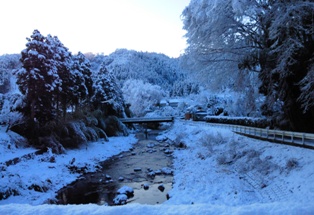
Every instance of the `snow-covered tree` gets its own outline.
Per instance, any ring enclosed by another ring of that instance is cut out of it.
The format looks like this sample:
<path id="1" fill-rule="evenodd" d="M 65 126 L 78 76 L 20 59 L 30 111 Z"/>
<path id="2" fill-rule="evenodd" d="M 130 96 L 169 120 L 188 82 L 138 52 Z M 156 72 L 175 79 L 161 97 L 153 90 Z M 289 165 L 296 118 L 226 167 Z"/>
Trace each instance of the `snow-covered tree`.
<path id="1" fill-rule="evenodd" d="M 104 64 L 103 64 L 95 75 L 93 87 L 93 91 L 94 93 L 92 98 L 91 99 L 94 105 L 95 109 L 101 109 L 105 114 L 106 115 L 114 115 L 120 117 L 124 117 L 125 113 L 124 108 L 125 106 L 123 97 L 122 92 L 116 81 L 115 77 L 107 70 Z"/>
<path id="2" fill-rule="evenodd" d="M 153 85 L 149 83 L 145 83 L 141 80 L 135 80 L 131 79 L 126 81 L 122 89 L 124 97 L 127 103 L 131 105 L 130 108 L 134 115 L 139 116 L 143 116 L 149 110 L 160 103 L 160 100 L 166 96 L 165 92 L 163 91 L 161 87 L 157 85 Z"/>
<path id="3" fill-rule="evenodd" d="M 19 69 L 21 66 L 21 64 L 19 60 L 20 56 L 19 54 L 8 54 L 0 56 L 0 93 L 6 93 L 14 89 L 11 89 L 15 83 L 16 82 L 12 83 L 12 79 L 14 79 L 14 76 L 12 75 L 14 70 Z"/>
<path id="4" fill-rule="evenodd" d="M 186 80 L 179 82 L 175 82 L 172 87 L 170 92 L 170 96 L 174 97 L 178 96 L 182 97 L 183 96 L 187 96 L 193 94 L 198 94 L 200 91 L 200 84 L 195 81 L 191 81 Z"/>
<path id="5" fill-rule="evenodd" d="M 268 26 L 267 30 L 268 34 L 264 34 L 264 38 L 268 41 L 268 46 L 265 47 L 264 54 L 267 60 L 262 64 L 260 76 L 262 83 L 260 90 L 266 95 L 267 101 L 264 106 L 266 110 L 270 110 L 279 101 L 283 102 L 281 118 L 287 122 L 285 126 L 294 130 L 313 131 L 314 110 L 313 101 L 313 86 L 314 48 L 314 21 L 313 17 L 314 11 L 314 2 L 309 0 L 304 1 L 296 0 L 291 0 L 287 1 L 277 1 L 273 2 L 265 14 L 265 22 Z"/>
<path id="6" fill-rule="evenodd" d="M 74 82 L 74 76 L 71 69 L 72 65 L 72 55 L 59 39 L 55 36 L 48 35 L 46 39 L 46 43 L 50 48 L 51 52 L 51 56 L 49 56 L 50 60 L 56 65 L 58 79 L 55 83 L 56 85 L 54 89 L 54 98 L 57 108 L 58 113 L 59 111 L 61 105 L 62 112 L 64 117 L 66 116 L 66 112 L 67 108 L 70 104 L 71 101 L 74 96 L 73 92 Z"/>
<path id="7" fill-rule="evenodd" d="M 25 104 L 22 110 L 23 114 L 28 117 L 31 121 L 38 120 L 41 124 L 59 118 L 61 111 L 65 117 L 68 108 L 73 101 L 75 94 L 74 85 L 76 84 L 74 72 L 72 68 L 73 64 L 72 55 L 57 37 L 49 35 L 46 37 L 41 34 L 38 30 L 34 30 L 33 34 L 27 40 L 26 49 L 22 51 L 20 60 L 22 64 L 22 68 L 16 71 L 17 83 L 22 94 L 25 95 Z"/>
<path id="8" fill-rule="evenodd" d="M 23 110 L 23 114 L 28 117 L 32 121 L 37 120 L 40 122 L 46 122 L 54 118 L 55 108 L 53 105 L 53 97 L 55 90 L 60 84 L 60 80 L 57 69 L 56 62 L 51 57 L 53 53 L 50 46 L 46 43 L 46 39 L 38 30 L 34 30 L 33 34 L 27 40 L 26 48 L 21 53 L 21 58 L 22 68 L 16 71 L 17 83 L 22 94 L 25 95 L 25 104 Z"/>
<path id="9" fill-rule="evenodd" d="M 252 30 L 249 35 L 244 28 L 246 22 L 251 19 L 248 14 L 249 8 L 253 1 L 221 0 L 220 1 L 214 0 L 192 0 L 188 7 L 183 11 L 182 16 L 184 24 L 184 29 L 188 31 L 186 35 L 188 44 L 186 51 L 187 56 L 185 62 L 190 62 L 189 65 L 195 71 L 195 77 L 205 85 L 213 90 L 221 90 L 228 87 L 234 87 L 234 82 L 239 76 L 239 66 L 246 57 L 246 54 L 251 52 L 252 47 L 247 38 L 251 37 L 255 38 L 259 35 Z M 253 24 L 250 28 L 254 28 Z M 249 79 L 245 82 L 249 83 Z"/>
<path id="10" fill-rule="evenodd" d="M 264 111 L 274 117 L 279 114 L 274 114 L 274 107 L 282 103 L 282 120 L 289 122 L 287 126 L 295 130 L 311 130 L 313 118 L 312 97 L 308 96 L 314 86 L 310 84 L 311 76 L 310 70 L 313 64 L 313 18 L 314 2 L 310 0 L 283 0 L 277 1 L 255 0 L 192 0 L 190 4 L 183 12 L 184 27 L 187 31 L 188 44 L 187 53 L 198 61 L 197 66 L 206 71 L 217 71 L 225 77 L 231 77 L 229 83 L 236 80 L 238 76 L 237 68 L 243 71 L 258 71 L 261 82 L 260 92 L 266 96 L 265 103 L 263 107 Z M 243 83 L 251 83 L 249 79 Z M 213 76 L 206 76 L 216 78 L 217 73 Z"/>
<path id="11" fill-rule="evenodd" d="M 10 126 L 18 123 L 21 121 L 22 117 L 21 113 L 16 110 L 19 109 L 23 100 L 23 97 L 17 88 L 15 75 L 14 77 L 13 72 L 21 67 L 20 58 L 20 54 L 7 54 L 0 57 L 0 114 L 0 123 L 8 125 L 8 130 Z"/>
<path id="12" fill-rule="evenodd" d="M 90 97 L 92 96 L 93 90 L 93 82 L 92 77 L 91 66 L 90 62 L 85 56 L 85 55 L 80 52 L 78 54 L 73 56 L 73 59 L 72 72 L 74 76 L 73 99 L 73 104 L 77 107 L 81 105 L 86 102 L 89 102 Z"/>
<path id="13" fill-rule="evenodd" d="M 307 74 L 300 82 L 301 89 L 301 93 L 299 99 L 302 105 L 302 107 L 305 113 L 311 109 L 313 109 L 314 105 L 314 62 L 310 67 L 310 69 Z"/>

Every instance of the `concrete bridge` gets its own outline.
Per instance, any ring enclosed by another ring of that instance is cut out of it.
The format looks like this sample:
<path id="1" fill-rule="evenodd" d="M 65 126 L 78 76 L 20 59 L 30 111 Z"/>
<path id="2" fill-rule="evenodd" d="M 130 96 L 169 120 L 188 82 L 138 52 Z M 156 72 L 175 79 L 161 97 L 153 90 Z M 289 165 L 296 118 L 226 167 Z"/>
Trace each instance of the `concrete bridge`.
<path id="1" fill-rule="evenodd" d="M 142 117 L 144 118 L 120 118 L 120 120 L 121 122 L 126 124 L 137 123 L 153 123 L 168 122 L 172 122 L 174 121 L 174 117 L 158 117 L 150 118 L 146 118 Z"/>

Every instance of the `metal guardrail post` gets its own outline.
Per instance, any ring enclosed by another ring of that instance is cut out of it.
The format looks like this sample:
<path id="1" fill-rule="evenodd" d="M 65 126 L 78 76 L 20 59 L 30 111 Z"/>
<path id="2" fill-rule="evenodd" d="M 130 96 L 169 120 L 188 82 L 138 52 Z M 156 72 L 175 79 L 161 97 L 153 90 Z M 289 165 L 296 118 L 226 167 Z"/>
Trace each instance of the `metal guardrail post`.
<path id="1" fill-rule="evenodd" d="M 263 135 L 262 130 L 263 129 L 258 129 L 260 130 L 260 137 L 262 137 L 262 133 Z"/>
<path id="2" fill-rule="evenodd" d="M 292 133 L 291 136 L 291 143 L 294 143 L 294 133 Z"/>
<path id="3" fill-rule="evenodd" d="M 302 137 L 302 145 L 306 144 L 305 143 L 305 136 L 303 132 Z"/>

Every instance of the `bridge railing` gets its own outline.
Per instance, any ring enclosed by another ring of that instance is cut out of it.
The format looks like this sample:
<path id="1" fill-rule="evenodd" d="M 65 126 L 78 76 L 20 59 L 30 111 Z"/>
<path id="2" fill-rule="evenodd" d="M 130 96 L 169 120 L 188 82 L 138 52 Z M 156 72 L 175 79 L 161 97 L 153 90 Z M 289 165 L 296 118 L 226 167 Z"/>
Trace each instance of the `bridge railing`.
<path id="1" fill-rule="evenodd" d="M 280 130 L 266 129 L 252 127 L 235 125 L 228 124 L 208 123 L 214 126 L 219 126 L 228 128 L 232 129 L 233 132 L 261 139 L 277 142 L 285 143 L 293 145 L 309 147 L 310 148 L 314 148 L 314 134 L 310 133 L 296 132 Z"/>
<path id="2" fill-rule="evenodd" d="M 174 117 L 154 117 L 148 118 L 140 117 L 138 118 L 120 118 L 120 121 L 123 123 L 151 123 L 158 122 L 156 123 L 161 122 L 172 122 L 174 121 Z"/>

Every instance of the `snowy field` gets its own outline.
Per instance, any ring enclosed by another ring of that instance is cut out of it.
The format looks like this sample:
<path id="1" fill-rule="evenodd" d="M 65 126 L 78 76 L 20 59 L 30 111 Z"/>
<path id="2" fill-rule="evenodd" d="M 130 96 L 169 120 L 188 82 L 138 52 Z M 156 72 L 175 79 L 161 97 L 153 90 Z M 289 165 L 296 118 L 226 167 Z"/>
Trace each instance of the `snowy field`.
<path id="1" fill-rule="evenodd" d="M 67 167 L 74 159 L 77 166 L 87 167 L 89 171 L 96 170 L 98 162 L 128 149 L 136 142 L 135 136 L 110 138 L 109 142 L 102 141 L 91 143 L 79 150 L 68 150 L 66 155 L 43 154 L 8 167 L 1 166 L 0 191 L 10 188 L 16 190 L 22 195 L 12 196 L 7 199 L 0 201 L 0 214 L 99 214 L 314 214 L 314 151 L 306 149 L 260 141 L 235 134 L 227 129 L 217 128 L 201 122 L 183 121 L 177 120 L 170 130 L 160 135 L 157 139 L 167 139 L 171 143 L 186 146 L 174 151 L 174 185 L 169 194 L 171 198 L 167 201 L 160 205 L 150 205 L 130 204 L 123 206 L 110 207 L 93 204 L 85 205 L 52 205 L 44 204 L 48 199 L 52 199 L 58 189 L 78 178 L 80 174 L 71 174 Z M 11 143 L 19 137 L 10 132 L 2 132 L 0 150 L 1 162 L 34 151 L 34 149 L 24 149 Z M 38 192 L 28 189 L 33 183 L 47 188 L 46 192 Z"/>

